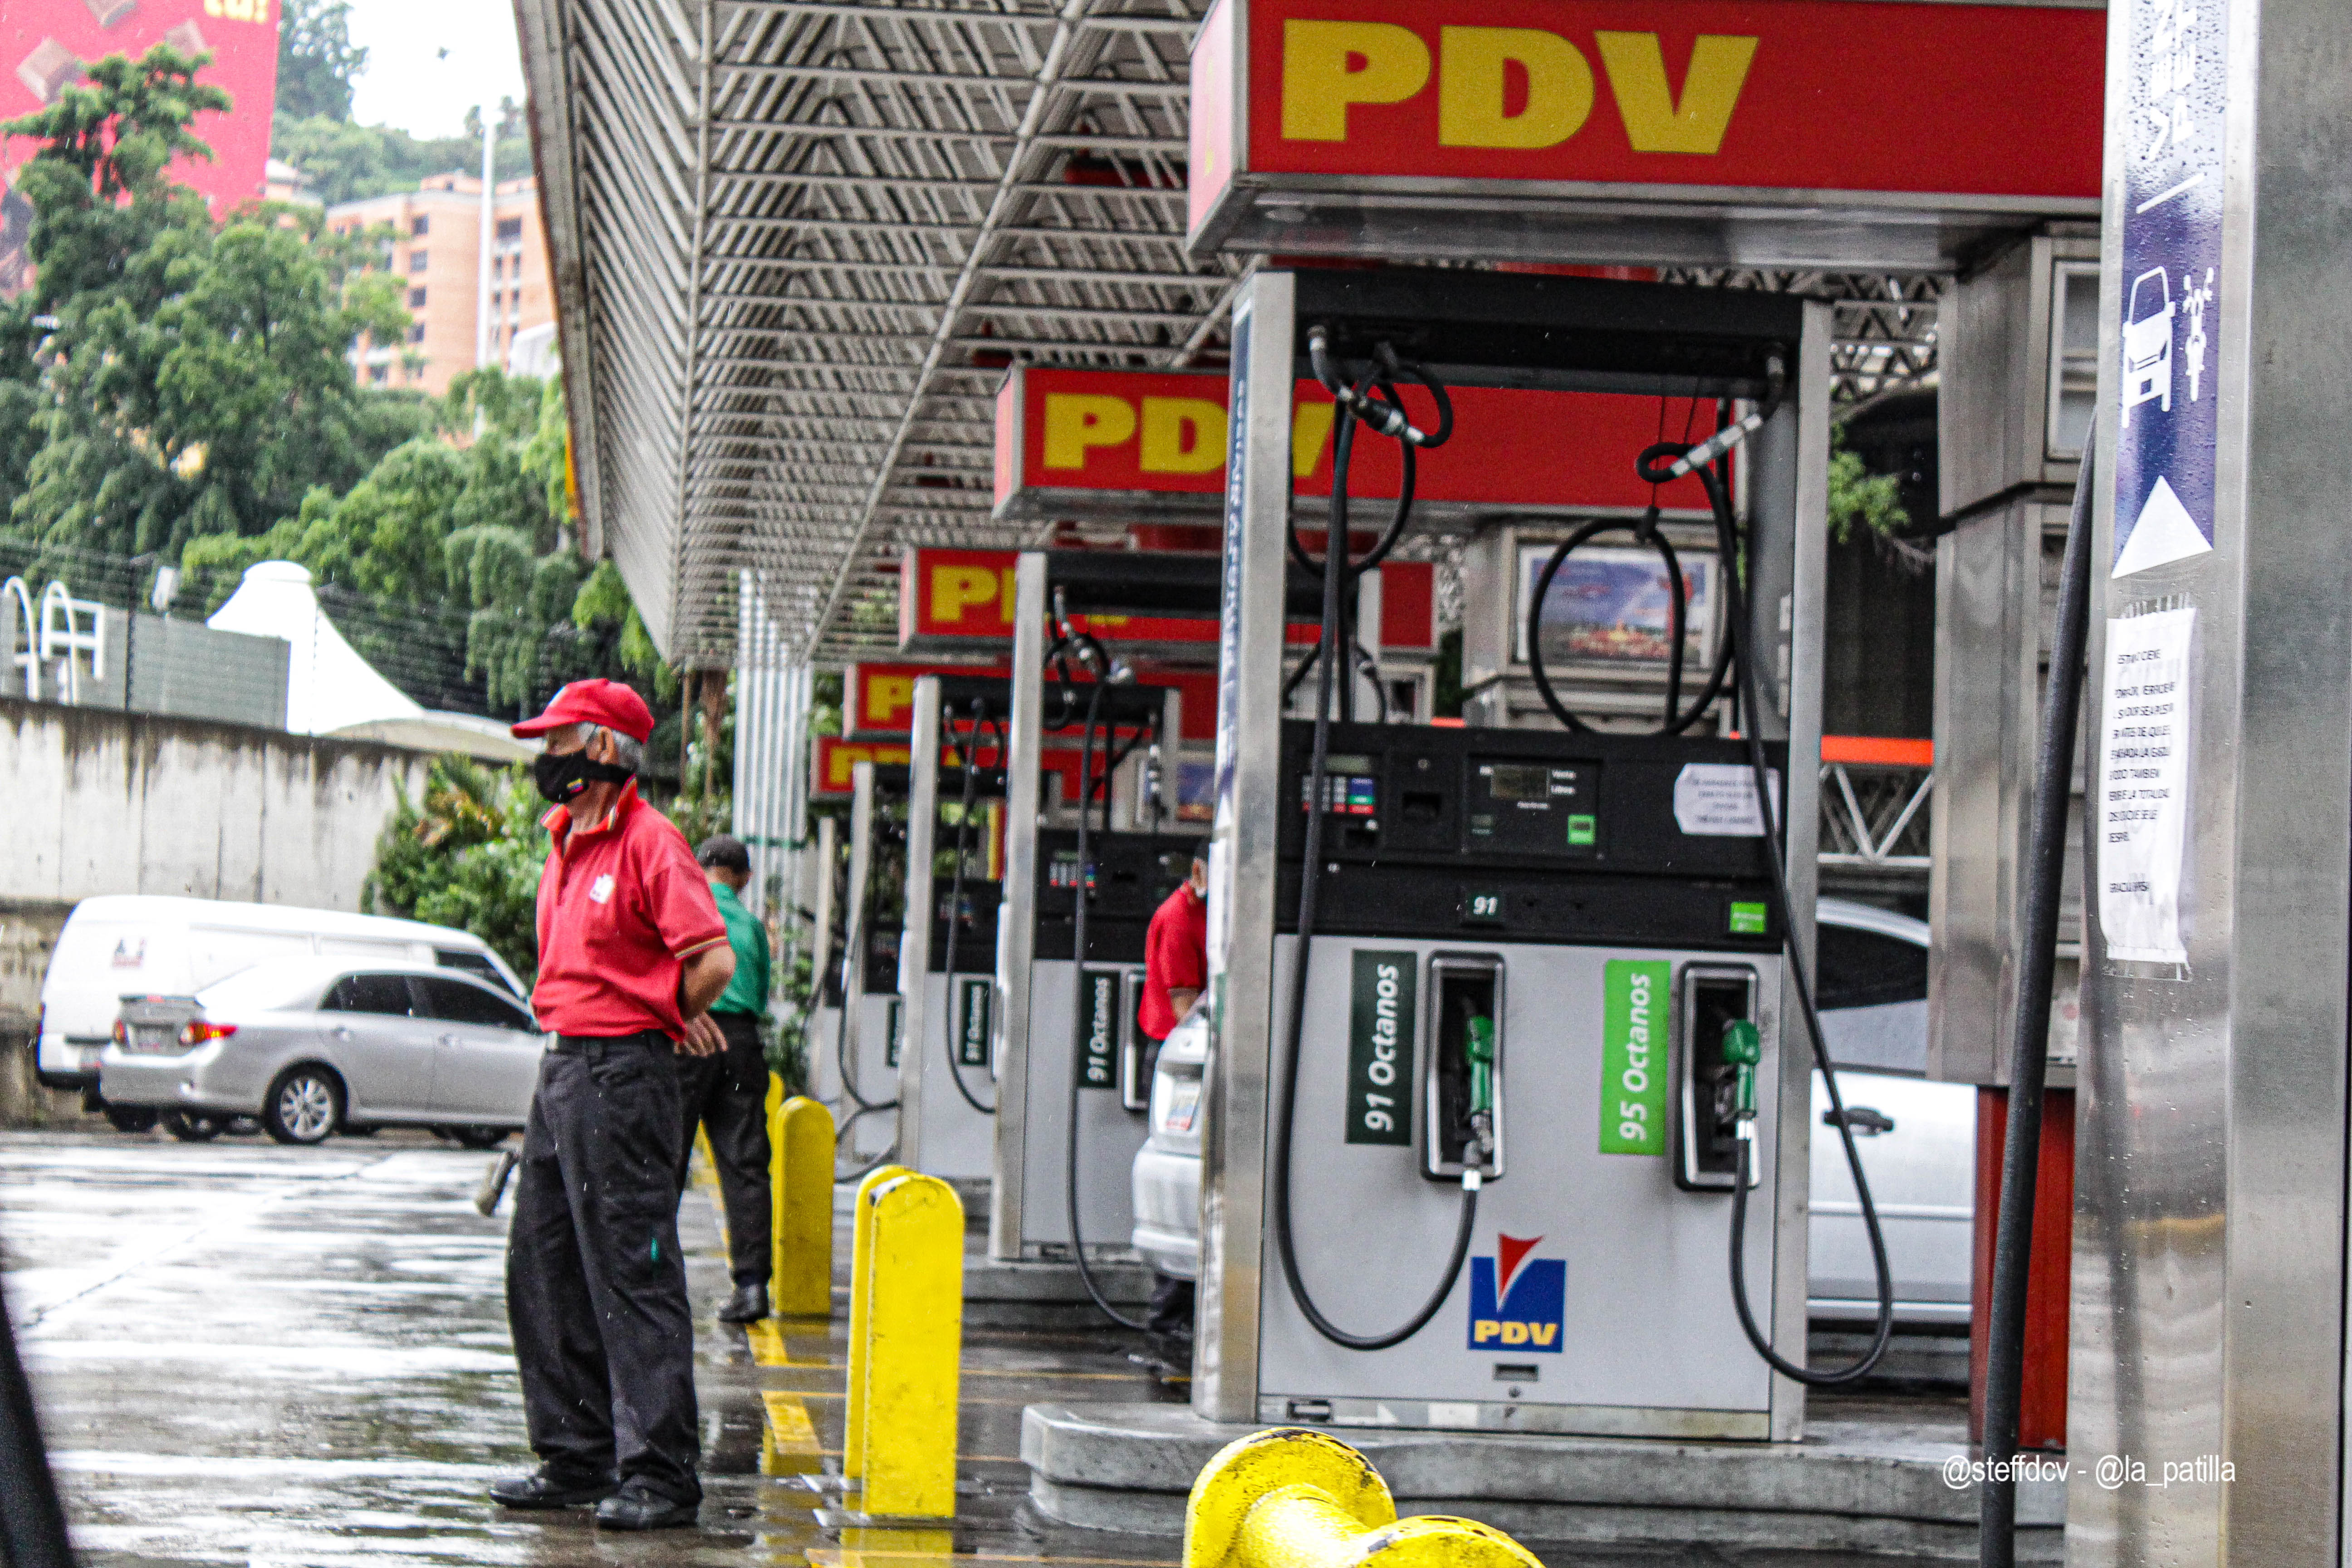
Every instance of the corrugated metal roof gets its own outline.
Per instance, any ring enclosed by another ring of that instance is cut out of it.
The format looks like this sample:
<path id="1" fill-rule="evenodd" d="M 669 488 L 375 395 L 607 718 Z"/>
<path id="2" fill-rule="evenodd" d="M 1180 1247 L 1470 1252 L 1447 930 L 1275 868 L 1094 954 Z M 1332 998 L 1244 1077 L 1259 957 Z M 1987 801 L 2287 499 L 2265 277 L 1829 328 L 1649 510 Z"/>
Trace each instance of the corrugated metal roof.
<path id="1" fill-rule="evenodd" d="M 683 667 L 731 663 L 740 583 L 752 581 L 790 643 L 830 660 L 895 647 L 897 556 L 907 543 L 1021 544 L 1025 529 L 990 521 L 993 394 L 1006 361 L 1120 367 L 1171 367 L 1218 348 L 1241 260 L 1195 265 L 1183 255 L 1187 48 L 1205 0 L 882 4 L 875 0 L 518 0 L 572 409 L 587 550 L 616 560 L 660 647 Z M 1829 291 L 1856 301 L 1840 314 L 1848 393 L 1917 377 L 1932 362 L 1934 280 L 1745 273 L 1684 275 L 1693 281 Z"/>

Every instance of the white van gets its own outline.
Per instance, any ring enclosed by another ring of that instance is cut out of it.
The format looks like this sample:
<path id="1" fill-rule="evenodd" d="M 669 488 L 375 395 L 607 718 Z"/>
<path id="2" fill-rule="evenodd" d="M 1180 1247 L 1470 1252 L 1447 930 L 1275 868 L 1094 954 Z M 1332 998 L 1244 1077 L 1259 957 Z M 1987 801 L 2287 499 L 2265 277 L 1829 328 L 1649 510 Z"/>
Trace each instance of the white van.
<path id="1" fill-rule="evenodd" d="M 96 1109 L 100 1052 L 110 1038 L 123 995 L 188 995 L 264 960 L 312 954 L 432 964 L 472 973 L 523 998 L 527 994 L 517 975 L 481 939 L 463 931 L 406 920 L 321 910 L 167 896 L 121 895 L 86 899 L 72 910 L 57 941 L 43 984 L 37 1063 L 38 1081 L 51 1089 L 82 1090 Z"/>

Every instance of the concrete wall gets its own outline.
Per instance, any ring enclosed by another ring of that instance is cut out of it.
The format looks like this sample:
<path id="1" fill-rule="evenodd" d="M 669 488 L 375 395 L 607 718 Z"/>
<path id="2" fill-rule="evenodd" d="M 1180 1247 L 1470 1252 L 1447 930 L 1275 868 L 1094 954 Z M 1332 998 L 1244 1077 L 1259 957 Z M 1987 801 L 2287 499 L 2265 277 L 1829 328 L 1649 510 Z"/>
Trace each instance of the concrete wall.
<path id="1" fill-rule="evenodd" d="M 205 721 L 0 700 L 0 799 L 7 803 L 7 831 L 0 836 L 0 887 L 11 900 L 72 902 L 99 894 L 142 892 L 355 910 L 381 827 L 401 787 L 417 796 L 430 759 L 425 753 L 373 743 L 333 741 Z"/>
<path id="2" fill-rule="evenodd" d="M 426 753 L 379 744 L 327 740 L 207 721 L 0 699 L 0 800 L 6 803 L 5 832 L 0 832 L 0 1120 L 40 1119 L 25 1056 L 48 950 L 67 913 L 82 898 L 112 893 L 149 892 L 355 910 L 380 831 L 402 788 L 416 799 L 431 758 Z"/>

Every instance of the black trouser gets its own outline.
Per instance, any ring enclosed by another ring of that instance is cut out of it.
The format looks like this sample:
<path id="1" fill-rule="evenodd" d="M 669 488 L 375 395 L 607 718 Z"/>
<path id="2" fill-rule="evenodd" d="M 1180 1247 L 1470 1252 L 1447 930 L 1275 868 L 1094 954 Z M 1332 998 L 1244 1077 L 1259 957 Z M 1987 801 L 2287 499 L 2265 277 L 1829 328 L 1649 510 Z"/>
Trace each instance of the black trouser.
<path id="1" fill-rule="evenodd" d="M 550 1471 L 566 1479 L 614 1476 L 636 1479 L 677 1500 L 698 1500 L 698 1432 L 692 1356 L 693 1329 L 677 1237 L 678 1082 L 671 1040 L 651 1032 L 610 1039 L 562 1038 L 542 1062 L 517 1173 L 508 1261 L 508 1304 L 531 1446 Z"/>
<path id="2" fill-rule="evenodd" d="M 754 1016 L 732 1012 L 710 1014 L 727 1038 L 726 1050 L 705 1058 L 678 1057 L 682 1130 L 677 1174 L 682 1190 L 697 1124 L 707 1130 L 717 1169 L 730 1245 L 731 1278 L 738 1286 L 766 1285 L 772 1272 L 772 1184 L 766 1102 L 769 1074 Z"/>

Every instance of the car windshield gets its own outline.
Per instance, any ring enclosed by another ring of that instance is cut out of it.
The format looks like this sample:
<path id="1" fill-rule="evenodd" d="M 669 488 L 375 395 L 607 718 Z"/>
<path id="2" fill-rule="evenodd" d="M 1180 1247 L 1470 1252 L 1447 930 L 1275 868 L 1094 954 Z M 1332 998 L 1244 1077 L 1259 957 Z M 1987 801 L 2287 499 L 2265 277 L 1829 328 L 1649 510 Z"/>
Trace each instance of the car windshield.
<path id="1" fill-rule="evenodd" d="M 307 965 L 297 969 L 267 963 L 251 966 L 198 991 L 197 1000 L 208 1016 L 315 1007 L 330 979 Z"/>

